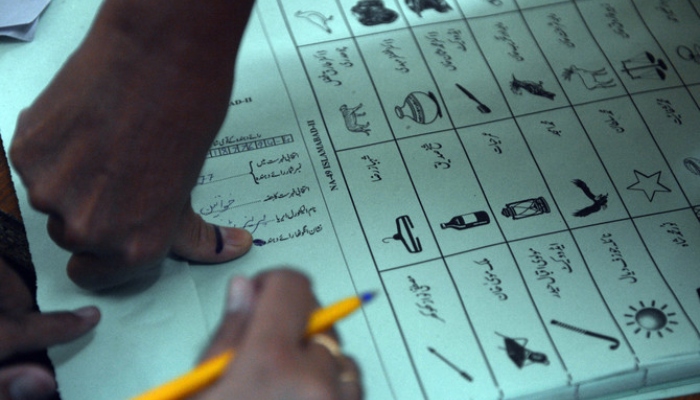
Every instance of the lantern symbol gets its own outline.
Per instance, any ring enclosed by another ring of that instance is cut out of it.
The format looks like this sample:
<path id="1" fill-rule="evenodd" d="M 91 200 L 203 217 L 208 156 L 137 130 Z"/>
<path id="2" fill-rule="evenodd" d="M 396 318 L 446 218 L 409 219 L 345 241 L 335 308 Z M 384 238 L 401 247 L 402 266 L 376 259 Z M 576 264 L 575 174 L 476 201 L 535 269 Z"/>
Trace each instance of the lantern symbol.
<path id="1" fill-rule="evenodd" d="M 506 217 L 510 217 L 515 220 L 521 219 L 551 212 L 550 208 L 545 198 L 543 197 L 539 197 L 537 198 L 527 199 L 506 204 L 500 213 Z"/>

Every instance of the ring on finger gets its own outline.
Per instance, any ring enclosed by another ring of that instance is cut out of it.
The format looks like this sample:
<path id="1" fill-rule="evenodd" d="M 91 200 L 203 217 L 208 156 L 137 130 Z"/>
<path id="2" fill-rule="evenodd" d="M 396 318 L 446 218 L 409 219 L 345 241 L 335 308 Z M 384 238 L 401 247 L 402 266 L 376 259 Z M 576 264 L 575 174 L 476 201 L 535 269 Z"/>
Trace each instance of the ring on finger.
<path id="1" fill-rule="evenodd" d="M 311 336 L 311 340 L 316 343 L 326 348 L 333 357 L 342 357 L 342 353 L 338 341 L 337 341 L 327 334 L 320 333 L 322 334 L 316 334 Z"/>

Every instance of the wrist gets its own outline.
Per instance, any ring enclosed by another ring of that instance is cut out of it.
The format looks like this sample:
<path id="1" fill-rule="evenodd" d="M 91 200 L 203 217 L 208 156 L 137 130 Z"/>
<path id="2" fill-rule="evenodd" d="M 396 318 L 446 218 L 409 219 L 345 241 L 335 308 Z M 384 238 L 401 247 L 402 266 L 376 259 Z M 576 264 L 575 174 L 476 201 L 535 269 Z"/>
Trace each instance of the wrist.
<path id="1" fill-rule="evenodd" d="M 253 4 L 251 0 L 238 1 L 226 0 L 106 0 L 99 12 L 93 27 L 93 32 L 103 40 L 117 41 L 148 57 L 165 57 L 170 63 L 191 68 L 201 68 L 209 74 L 213 73 L 212 68 L 220 67 L 222 72 L 231 73 L 240 40 L 246 25 Z"/>

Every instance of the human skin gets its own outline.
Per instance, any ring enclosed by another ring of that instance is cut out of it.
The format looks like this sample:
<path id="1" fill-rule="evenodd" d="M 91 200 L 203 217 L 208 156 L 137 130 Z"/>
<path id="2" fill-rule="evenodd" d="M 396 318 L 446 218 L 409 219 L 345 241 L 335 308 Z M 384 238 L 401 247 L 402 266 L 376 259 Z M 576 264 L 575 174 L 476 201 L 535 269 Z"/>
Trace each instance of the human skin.
<path id="1" fill-rule="evenodd" d="M 85 307 L 71 312 L 67 311 L 44 313 L 37 312 L 33 296 L 27 285 L 7 262 L 0 257 L 0 362 L 4 362 L 9 358 L 21 356 L 31 352 L 43 350 L 50 346 L 71 341 L 87 333 L 99 322 L 100 312 L 94 307 Z M 57 388 L 52 373 L 43 366 L 32 363 L 20 361 L 0 369 L 0 400 L 31 399 L 50 398 Z"/>
<path id="2" fill-rule="evenodd" d="M 66 268 L 70 279 L 86 289 L 100 289 L 118 285 L 154 272 L 160 260 L 170 254 L 201 263 L 217 263 L 237 258 L 247 252 L 252 242 L 251 234 L 241 229 L 217 227 L 204 222 L 191 208 L 190 196 L 210 145 L 223 122 L 231 94 L 236 53 L 254 1 L 208 0 L 105 0 L 85 39 L 33 104 L 21 113 L 10 151 L 10 158 L 27 189 L 30 205 L 48 215 L 47 231 L 56 244 L 73 253 Z"/>
<path id="3" fill-rule="evenodd" d="M 346 356 L 333 356 L 326 348 L 304 338 L 308 317 L 318 306 L 307 277 L 285 268 L 266 272 L 251 279 L 239 277 L 232 279 L 228 294 L 226 310 L 219 328 L 202 359 L 206 359 L 232 348 L 236 350 L 236 357 L 222 377 L 214 384 L 194 397 L 198 400 L 278 400 L 361 400 L 362 392 L 358 367 L 352 359 Z M 73 340 L 87 333 L 99 323 L 100 313 L 97 308 L 89 306 L 72 311 L 41 313 L 36 310 L 32 294 L 26 284 L 8 264 L 0 257 L 0 362 L 12 357 Z M 52 373 L 43 366 L 21 362 L 0 368 L 0 400 L 55 399 L 56 384 Z M 340 375 L 347 372 L 359 379 L 342 382 Z M 330 336 L 337 338 L 333 331 Z"/>
<path id="4" fill-rule="evenodd" d="M 211 387 L 194 398 L 194 400 L 216 400 L 220 399 L 249 400 L 360 400 L 363 396 L 358 367 L 350 357 L 332 355 L 327 348 L 305 338 L 305 334 L 309 316 L 319 306 L 311 290 L 311 284 L 305 276 L 290 270 L 280 269 L 261 274 L 250 281 L 243 278 L 234 278 L 230 286 L 227 311 L 217 333 L 203 359 L 217 355 L 228 349 L 235 348 L 236 356 L 223 376 Z M 340 377 L 345 373 L 358 378 L 345 381 Z M 334 332 L 327 332 L 332 337 L 338 340 Z"/>

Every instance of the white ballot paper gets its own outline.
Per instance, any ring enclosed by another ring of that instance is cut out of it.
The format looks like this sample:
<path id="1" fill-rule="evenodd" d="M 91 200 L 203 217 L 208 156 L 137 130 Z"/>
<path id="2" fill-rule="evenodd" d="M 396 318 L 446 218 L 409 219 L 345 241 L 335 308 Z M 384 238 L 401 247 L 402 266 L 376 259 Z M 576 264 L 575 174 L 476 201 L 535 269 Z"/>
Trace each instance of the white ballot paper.
<path id="1" fill-rule="evenodd" d="M 627 393 L 700 377 L 700 0 L 527 0 L 358 1 L 258 0 L 239 53 L 234 90 L 227 118 L 211 148 L 192 197 L 195 210 L 212 223 L 247 228 L 259 242 L 246 257 L 224 265 L 202 266 L 167 259 L 161 278 L 99 295 L 80 290 L 68 280 L 63 269 L 69 255 L 54 245 L 45 233 L 45 217 L 29 209 L 23 189 L 18 188 L 38 276 L 40 306 L 46 311 L 96 304 L 103 310 L 103 320 L 91 336 L 51 350 L 64 399 L 120 399 L 137 394 L 192 368 L 220 320 L 227 278 L 236 274 L 250 275 L 286 264 L 308 273 L 322 304 L 367 290 L 378 290 L 378 299 L 337 326 L 346 351 L 360 362 L 368 400 L 413 399 L 586 398 Z M 4 43 L 0 49 L 0 129 L 9 144 L 17 115 L 43 88 L 84 34 L 99 2 L 52 4 L 42 21 L 46 34 L 26 48 Z M 66 30 L 69 23 L 73 32 L 59 37 L 50 33 Z"/>
<path id="2" fill-rule="evenodd" d="M 0 37 L 5 36 L 24 41 L 29 41 L 33 40 L 35 34 L 39 16 L 51 0 L 0 0 Z"/>

